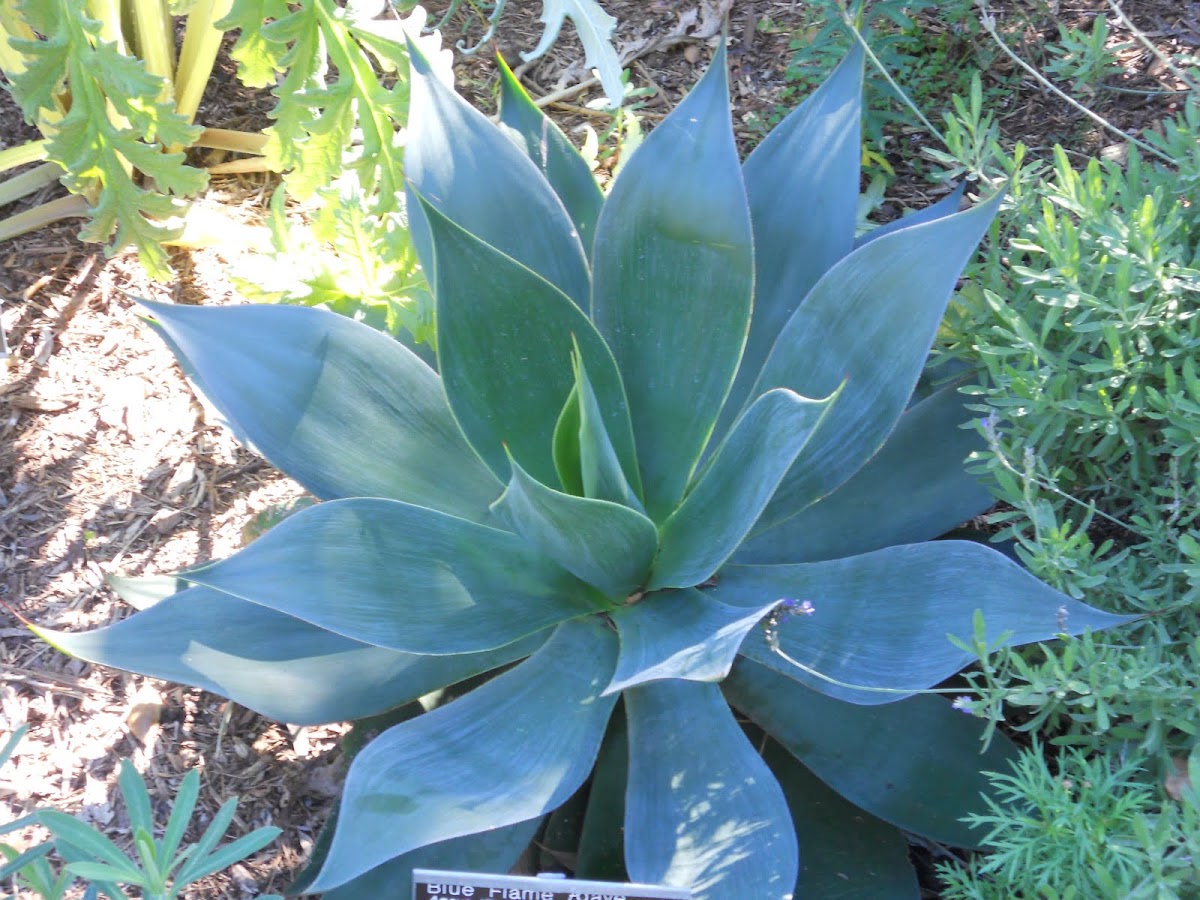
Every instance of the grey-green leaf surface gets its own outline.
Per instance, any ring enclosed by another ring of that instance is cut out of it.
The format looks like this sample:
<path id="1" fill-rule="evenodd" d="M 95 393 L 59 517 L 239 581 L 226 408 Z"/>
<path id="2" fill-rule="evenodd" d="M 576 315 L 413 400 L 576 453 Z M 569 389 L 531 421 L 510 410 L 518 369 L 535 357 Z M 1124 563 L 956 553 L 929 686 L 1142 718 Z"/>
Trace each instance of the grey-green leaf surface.
<path id="1" fill-rule="evenodd" d="M 326 502 L 290 517 L 230 558 L 189 570 L 181 577 L 294 617 L 350 639 L 393 650 L 434 655 L 468 653 L 492 649 L 595 610 L 589 591 L 567 572 L 513 534 L 396 501 L 363 498 Z"/>
<path id="2" fill-rule="evenodd" d="M 629 874 L 636 882 L 692 888 L 694 900 L 790 900 L 798 871 L 798 851 L 787 803 L 774 777 L 738 725 L 716 684 L 667 681 L 646 684 L 624 692 L 629 729 L 630 763 L 626 805 L 625 852 Z"/>
<path id="3" fill-rule="evenodd" d="M 778 604 L 778 598 L 767 601 L 755 609 L 727 605 L 715 600 L 702 590 L 690 589 L 658 591 L 645 595 L 638 603 L 613 610 L 609 615 L 616 626 L 620 641 L 620 650 L 615 673 L 605 693 L 616 692 L 639 684 L 665 679 L 680 679 L 709 682 L 718 681 L 727 674 L 746 634 Z"/>
<path id="4" fill-rule="evenodd" d="M 574 223 L 585 251 L 590 255 L 595 226 L 604 198 L 588 164 L 556 124 L 537 107 L 502 58 L 498 57 L 500 76 L 500 97 L 499 120 L 501 126 L 510 129 L 508 134 L 539 168 L 566 208 Z"/>
<path id="5" fill-rule="evenodd" d="M 592 318 L 613 351 L 626 386 L 636 442 L 646 509 L 657 523 L 674 509 L 710 434 L 737 367 L 748 327 L 752 300 L 753 259 L 750 217 L 731 127 L 724 52 L 718 52 L 708 72 L 677 108 L 652 131 L 620 172 L 599 216 L 593 260 Z"/>
<path id="6" fill-rule="evenodd" d="M 416 849 L 385 862 L 351 881 L 323 893 L 323 900 L 363 900 L 367 898 L 406 900 L 412 895 L 412 872 L 416 868 L 465 872 L 498 873 L 508 872 L 534 837 L 542 819 L 536 817 L 525 822 L 454 838 Z"/>
<path id="7" fill-rule="evenodd" d="M 814 401 L 784 389 L 770 391 L 757 399 L 739 419 L 677 509 L 661 526 L 660 548 L 649 584 L 650 589 L 693 586 L 706 580 L 731 556 L 753 525 L 779 483 L 832 406 L 836 409 L 836 396 Z"/>
<path id="8" fill-rule="evenodd" d="M 324 864 L 310 890 L 323 891 L 343 884 L 398 855 L 440 841 L 525 821 L 555 808 L 573 794 L 592 768 L 614 701 L 600 694 L 611 676 L 616 654 L 616 638 L 595 620 L 563 624 L 533 657 L 453 702 L 385 731 L 355 757 L 346 780 L 337 829 Z"/>
<path id="9" fill-rule="evenodd" d="M 141 302 L 152 311 L 174 346 L 199 374 L 209 400 L 243 431 L 268 460 L 322 499 L 356 496 L 389 497 L 478 521 L 502 488 L 468 445 L 451 414 L 437 374 L 402 345 L 364 325 L 320 309 L 274 305 L 210 308 Z"/>
<path id="10" fill-rule="evenodd" d="M 879 450 L 907 405 L 955 283 L 999 208 L 1001 194 L 969 210 L 889 234 L 863 246 L 838 262 L 817 284 L 786 324 L 763 368 L 754 393 L 785 386 L 807 396 L 826 396 L 845 381 L 836 412 L 799 456 L 762 516 L 762 527 L 789 517 L 839 487 Z"/>
<path id="11" fill-rule="evenodd" d="M 627 720 L 622 703 L 618 703 L 611 718 L 594 767 L 577 857 L 576 872 L 578 878 L 624 882 L 629 880 L 624 861 L 623 835 L 625 812 L 625 795 L 628 776 L 629 757 Z"/>
<path id="12" fill-rule="evenodd" d="M 324 724 L 376 715 L 431 692 L 530 655 L 546 638 L 540 634 L 490 652 L 449 656 L 421 656 L 369 646 L 320 629 L 305 622 L 207 588 L 194 587 L 164 599 L 151 608 L 106 627 L 79 634 L 35 628 L 36 634 L 62 651 L 87 661 L 211 691 L 278 721 L 302 725 Z"/>
<path id="13" fill-rule="evenodd" d="M 1000 553 L 975 542 L 949 540 L 891 547 L 852 557 L 798 565 L 726 566 L 711 593 L 719 601 L 754 608 L 769 598 L 787 597 L 812 602 L 813 614 L 786 618 L 778 629 L 780 648 L 792 659 L 825 677 L 866 689 L 838 685 L 804 671 L 770 650 L 762 636 L 752 636 L 743 643 L 742 653 L 831 696 L 859 704 L 881 704 L 937 684 L 973 660 L 974 656 L 949 640 L 949 634 L 969 642 L 974 632 L 974 611 L 982 611 L 989 645 L 1007 634 L 1002 644 L 1011 646 L 1114 626 L 1133 619 L 1096 610 L 1050 588 Z"/>
<path id="14" fill-rule="evenodd" d="M 512 465 L 512 480 L 495 506 L 532 548 L 598 590 L 606 597 L 620 600 L 628 596 L 645 583 L 657 545 L 657 532 L 653 522 L 635 510 L 607 501 L 574 496 L 556 491 L 534 480 L 514 461 Z"/>
<path id="15" fill-rule="evenodd" d="M 418 50 L 410 45 L 412 78 L 408 136 L 405 151 L 405 173 L 412 186 L 429 203 L 473 235 L 532 269 L 585 309 L 588 304 L 590 281 L 586 257 L 573 221 L 555 191 L 532 160 L 482 114 L 440 82 Z M 436 254 L 431 254 L 427 226 L 421 205 L 410 201 L 408 208 L 413 241 L 427 274 L 436 272 Z"/>
<path id="16" fill-rule="evenodd" d="M 984 835 L 959 820 L 970 812 L 983 812 L 982 796 L 992 792 L 984 771 L 1006 771 L 1018 751 L 1008 738 L 997 732 L 986 751 L 981 743 L 984 722 L 954 709 L 948 699 L 924 694 L 882 706 L 860 706 L 829 698 L 749 660 L 740 659 L 722 686 L 730 703 L 770 734 L 825 783 L 855 805 L 904 830 L 956 846 L 976 847 Z"/>
<path id="17" fill-rule="evenodd" d="M 854 246 L 860 246 L 898 230 L 947 216 L 959 211 L 962 199 L 965 193 L 966 181 L 959 184 L 952 192 L 935 203 L 921 209 L 909 213 L 873 229 L 860 237 Z"/>
<path id="18" fill-rule="evenodd" d="M 908 855 L 908 842 L 899 830 L 850 803 L 815 776 L 774 740 L 770 740 L 762 754 L 779 784 L 788 802 L 802 855 L 802 864 L 796 887 L 796 897 L 826 900 L 917 900 L 920 894 L 917 878 Z"/>
<path id="19" fill-rule="evenodd" d="M 960 427 L 970 418 L 956 384 L 950 384 L 905 411 L 881 451 L 837 490 L 794 516 L 749 537 L 736 551 L 734 562 L 750 564 L 782 564 L 821 561 L 860 554 L 896 544 L 917 543 L 938 537 L 989 508 L 994 502 L 990 492 L 963 467 L 967 455 L 983 447 L 983 440 L 974 429 Z"/>
<path id="20" fill-rule="evenodd" d="M 722 436 L 745 404 L 754 398 L 751 389 L 780 331 L 820 277 L 853 249 L 861 165 L 861 108 L 863 53 L 856 45 L 819 88 L 776 126 L 745 160 L 743 172 L 749 201 L 755 248 L 755 299 L 748 339 L 737 376 L 716 432 Z"/>
<path id="21" fill-rule="evenodd" d="M 566 400 L 556 422 L 553 435 L 553 460 L 559 483 L 565 492 L 579 496 L 584 495 L 581 465 L 580 427 L 581 421 L 581 412 L 577 389 L 573 388 Z"/>
<path id="22" fill-rule="evenodd" d="M 575 346 L 585 362 L 605 416 L 605 425 L 623 466 L 635 471 L 634 443 L 624 391 L 616 364 L 596 329 L 579 308 L 544 278 L 473 236 L 435 210 L 425 206 L 436 255 L 448 262 L 436 271 L 437 325 L 440 369 L 453 413 L 473 446 L 501 479 L 509 480 L 504 444 L 523 468 L 545 483 L 554 483 L 557 476 L 553 458 L 553 438 L 558 417 L 575 383 L 571 355 Z"/>

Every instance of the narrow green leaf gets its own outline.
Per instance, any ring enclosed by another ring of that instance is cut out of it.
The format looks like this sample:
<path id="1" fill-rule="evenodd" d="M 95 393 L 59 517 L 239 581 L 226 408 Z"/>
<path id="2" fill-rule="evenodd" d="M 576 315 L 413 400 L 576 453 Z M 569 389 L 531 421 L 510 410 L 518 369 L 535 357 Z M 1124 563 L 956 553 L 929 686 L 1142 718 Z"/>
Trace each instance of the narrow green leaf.
<path id="1" fill-rule="evenodd" d="M 501 126 L 506 127 L 510 138 L 523 150 L 541 171 L 567 209 L 574 223 L 585 251 L 591 254 L 595 225 L 605 198 L 587 163 L 557 125 L 536 106 L 500 55 L 497 59 L 500 75 L 500 98 L 499 119 Z"/>
<path id="2" fill-rule="evenodd" d="M 584 495 L 581 467 L 580 429 L 581 415 L 577 389 L 573 388 L 562 408 L 555 426 L 553 437 L 553 455 L 556 474 L 565 492 L 579 496 Z"/>
<path id="3" fill-rule="evenodd" d="M 639 684 L 665 679 L 682 679 L 696 681 L 719 681 L 727 675 L 745 636 L 779 602 L 773 599 L 754 610 L 727 605 L 714 600 L 703 591 L 688 589 L 657 591 L 646 595 L 638 603 L 613 610 L 609 615 L 616 626 L 620 640 L 620 650 L 615 673 L 604 693 L 614 693 Z"/>
<path id="4" fill-rule="evenodd" d="M 985 511 L 995 502 L 986 487 L 963 468 L 967 455 L 983 447 L 983 440 L 973 428 L 960 427 L 970 418 L 956 384 L 948 385 L 906 411 L 878 454 L 836 491 L 789 519 L 750 536 L 738 549 L 733 561 L 750 565 L 812 562 L 855 555 L 897 544 L 926 542 Z"/>
<path id="5" fill-rule="evenodd" d="M 12 732 L 7 739 L 0 750 L 0 769 L 4 766 L 10 758 L 18 745 L 30 728 L 28 725 L 21 725 Z"/>
<path id="6" fill-rule="evenodd" d="M 510 870 L 533 839 L 541 822 L 541 816 L 523 822 L 443 841 L 413 850 L 397 857 L 340 886 L 323 893 L 323 900 L 362 900 L 366 898 L 409 898 L 412 894 L 412 872 L 416 868 L 467 872 L 504 873 Z"/>
<path id="7" fill-rule="evenodd" d="M 154 826 L 154 818 L 149 794 L 145 782 L 129 760 L 122 760 L 118 780 L 119 788 L 124 799 L 131 829 L 136 833 L 139 829 L 153 836 Z"/>
<path id="8" fill-rule="evenodd" d="M 597 610 L 586 589 L 568 573 L 512 534 L 392 500 L 351 499 L 323 503 L 290 517 L 230 558 L 188 570 L 182 577 L 307 622 L 350 639 L 393 650 L 435 655 L 468 653 L 494 649 L 567 620 Z"/>
<path id="9" fill-rule="evenodd" d="M 984 616 L 989 644 L 1007 635 L 1002 644 L 1008 647 L 1051 638 L 1060 633 L 1078 634 L 1131 621 L 1136 617 L 1112 615 L 1075 601 L 1048 586 L 999 553 L 983 545 L 966 541 L 940 541 L 891 547 L 848 558 L 799 565 L 725 566 L 720 582 L 710 589 L 713 597 L 728 604 L 756 608 L 767 599 L 790 598 L 812 603 L 812 615 L 787 617 L 778 629 L 780 647 L 791 659 L 830 679 L 867 688 L 863 690 L 838 685 L 799 669 L 769 648 L 763 635 L 752 636 L 743 643 L 742 653 L 823 693 L 857 704 L 883 704 L 935 685 L 973 661 L 974 655 L 950 642 L 948 635 L 970 639 L 976 609 Z"/>
<path id="10" fill-rule="evenodd" d="M 743 171 L 753 227 L 755 254 L 755 290 L 753 316 L 741 365 L 716 432 L 723 436 L 745 404 L 756 398 L 751 389 L 780 331 L 820 277 L 853 248 L 861 164 L 861 109 L 863 54 L 856 45 L 822 85 L 769 133 L 744 162 Z"/>
<path id="11" fill-rule="evenodd" d="M 811 400 L 785 389 L 768 392 L 754 402 L 734 426 L 678 509 L 666 520 L 661 529 L 660 547 L 649 588 L 688 587 L 708 580 L 734 551 L 753 525 L 789 468 L 836 402 L 837 393 L 823 400 Z"/>
<path id="12" fill-rule="evenodd" d="M 552 284 L 582 308 L 586 308 L 591 287 L 586 257 L 578 232 L 559 197 L 533 161 L 484 116 L 440 82 L 419 50 L 410 43 L 412 79 L 408 137 L 405 152 L 406 174 L 416 192 L 440 212 L 480 240 L 521 263 Z M 431 254 L 426 216 L 418 202 L 407 204 L 414 243 L 427 272 L 436 271 L 435 256 Z"/>
<path id="13" fill-rule="evenodd" d="M 282 833 L 282 829 L 272 826 L 259 828 L 250 833 L 239 838 L 227 845 L 196 859 L 196 865 L 187 869 L 187 883 L 193 883 L 214 873 L 221 871 L 246 858 L 271 843 Z"/>
<path id="14" fill-rule="evenodd" d="M 34 633 L 62 651 L 87 661 L 209 690 L 278 721 L 307 725 L 358 719 L 384 712 L 438 689 L 529 655 L 546 639 L 540 635 L 485 653 L 433 657 L 397 652 L 355 642 L 275 611 L 199 586 L 167 598 L 149 609 L 102 629 L 76 634 L 34 628 Z"/>
<path id="15" fill-rule="evenodd" d="M 576 383 L 574 390 L 579 406 L 579 465 L 584 496 L 622 504 L 641 512 L 645 512 L 638 496 L 640 492 L 639 474 L 635 464 L 623 466 L 610 437 L 604 419 L 602 409 L 580 354 L 576 352 L 571 355 Z M 635 480 L 632 487 L 626 475 Z"/>
<path id="16" fill-rule="evenodd" d="M 322 500 L 347 496 L 389 497 L 477 521 L 502 487 L 468 446 L 452 417 L 438 375 L 405 347 L 368 327 L 323 310 L 284 306 L 193 307 L 141 302 L 153 311 L 173 350 L 195 370 L 206 397 L 245 433 L 258 451 Z"/>
<path id="17" fill-rule="evenodd" d="M 626 385 L 637 448 L 646 509 L 657 523 L 673 511 L 701 454 L 737 368 L 749 322 L 752 298 L 753 260 L 750 218 L 730 121 L 724 51 L 718 52 L 706 75 L 677 108 L 652 131 L 621 171 L 601 212 L 596 229 L 592 315 L 613 352 Z"/>
<path id="18" fill-rule="evenodd" d="M 109 881 L 118 882 L 126 886 L 149 887 L 150 883 L 145 875 L 137 869 L 86 861 L 71 862 L 65 867 L 65 871 L 74 877 L 83 879 L 90 882 L 101 881 Z"/>
<path id="19" fill-rule="evenodd" d="M 309 890 L 324 891 L 344 883 L 407 851 L 451 838 L 525 821 L 555 808 L 573 794 L 592 768 L 614 701 L 599 695 L 610 677 L 616 654 L 615 638 L 596 620 L 567 623 L 530 659 L 453 702 L 386 731 L 357 755 L 350 768 L 340 808 L 340 822 L 324 866 Z"/>
<path id="20" fill-rule="evenodd" d="M 513 460 L 511 481 L 496 506 L 529 545 L 609 598 L 624 599 L 644 585 L 657 545 L 657 533 L 653 523 L 635 510 L 607 501 L 584 498 L 558 492 L 536 481 Z"/>
<path id="21" fill-rule="evenodd" d="M 818 898 L 822 900 L 917 900 L 920 896 L 918 881 L 908 855 L 908 842 L 899 830 L 850 803 L 822 782 L 775 741 L 768 741 L 763 756 L 783 791 L 791 811 L 798 842 L 803 851 L 802 865 L 796 887 L 796 896 Z"/>
<path id="22" fill-rule="evenodd" d="M 162 858 L 165 864 L 174 866 L 176 853 L 189 824 L 198 798 L 200 785 L 200 777 L 198 769 L 190 769 L 181 781 L 162 839 Z"/>
<path id="23" fill-rule="evenodd" d="M 195 873 L 204 869 L 206 859 L 224 836 L 232 822 L 236 812 L 237 798 L 230 798 L 224 801 L 205 829 L 198 841 L 188 849 L 190 856 L 177 873 L 176 880 L 184 885 L 196 879 Z"/>
<path id="24" fill-rule="evenodd" d="M 711 684 L 669 681 L 642 685 L 624 693 L 629 722 L 630 766 L 626 805 L 625 853 L 630 876 L 637 882 L 692 888 L 694 900 L 790 900 L 798 872 L 797 846 L 787 804 L 774 777 L 737 724 L 719 689 Z"/>
<path id="25" fill-rule="evenodd" d="M 628 777 L 629 752 L 627 719 L 622 702 L 618 704 L 612 716 L 594 768 L 575 870 L 578 878 L 624 882 L 629 880 L 624 861 L 624 843 L 625 795 Z"/>
<path id="26" fill-rule="evenodd" d="M 52 809 L 38 811 L 37 816 L 40 823 L 51 832 L 56 841 L 69 844 L 78 850 L 106 863 L 120 872 L 120 879 L 132 883 L 140 877 L 140 873 L 129 859 L 109 840 L 97 831 L 72 816 Z M 105 878 L 110 876 L 99 876 Z"/>
<path id="27" fill-rule="evenodd" d="M 860 706 L 829 698 L 749 660 L 740 659 L 722 686 L 730 703 L 769 733 L 819 778 L 852 803 L 899 828 L 956 846 L 976 847 L 984 835 L 963 823 L 960 817 L 983 810 L 982 796 L 993 792 L 983 771 L 1004 771 L 1017 752 L 1014 744 L 1001 733 L 995 734 L 987 750 L 982 750 L 983 721 L 953 709 L 949 701 L 932 695 L 920 695 L 882 706 Z"/>
<path id="28" fill-rule="evenodd" d="M 998 210 L 1001 194 L 969 210 L 889 234 L 854 251 L 824 275 L 786 325 L 765 364 L 753 393 L 784 386 L 808 396 L 825 396 L 845 382 L 836 415 L 803 450 L 762 516 L 760 528 L 787 518 L 839 487 L 879 450 L 907 405 L 957 278 Z"/>
<path id="29" fill-rule="evenodd" d="M 553 285 L 426 205 L 426 218 L 437 257 L 448 263 L 436 268 L 437 326 L 440 370 L 454 415 L 474 447 L 497 475 L 507 482 L 509 474 L 503 444 L 519 463 L 543 483 L 554 482 L 553 436 L 558 416 L 575 383 L 571 360 L 573 346 L 577 346 L 590 374 L 605 417 L 605 425 L 624 467 L 635 468 L 634 445 L 626 399 L 616 364 L 600 336 L 583 312 Z"/>

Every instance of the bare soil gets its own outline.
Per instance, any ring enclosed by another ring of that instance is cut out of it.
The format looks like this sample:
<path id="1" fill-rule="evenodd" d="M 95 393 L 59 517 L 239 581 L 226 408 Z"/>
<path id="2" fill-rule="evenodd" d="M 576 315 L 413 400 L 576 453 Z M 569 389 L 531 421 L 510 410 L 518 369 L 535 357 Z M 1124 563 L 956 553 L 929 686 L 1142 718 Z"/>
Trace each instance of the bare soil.
<path id="1" fill-rule="evenodd" d="M 0 600 L 0 739 L 26 721 L 32 730 L 0 777 L 0 823 L 48 804 L 79 815 L 119 841 L 128 841 L 128 823 L 115 789 L 118 759 L 129 758 L 146 777 L 159 811 L 168 809 L 184 772 L 199 765 L 205 778 L 198 819 L 204 823 L 230 795 L 242 798 L 235 835 L 269 823 L 284 829 L 278 844 L 204 883 L 192 896 L 238 898 L 283 891 L 306 857 L 339 789 L 342 726 L 297 729 L 271 722 L 207 693 L 82 664 L 35 640 L 22 622 L 75 631 L 111 623 L 129 612 L 104 583 L 105 575 L 163 573 L 229 554 L 245 543 L 244 528 L 257 516 L 303 494 L 298 486 L 243 448 L 207 416 L 164 346 L 137 317 L 135 297 L 208 304 L 241 303 L 228 277 L 231 267 L 252 274 L 255 259 L 245 247 L 176 252 L 177 281 L 166 285 L 149 282 L 132 253 L 106 260 L 100 248 L 76 240 L 77 223 L 65 223 L 0 245 L 0 324 L 9 351 L 0 357 Z M 774 111 L 785 91 L 791 33 L 805 26 L 805 5 L 789 0 L 604 0 L 619 22 L 618 44 L 637 84 L 653 89 L 643 113 L 650 128 L 701 75 L 723 26 L 728 28 L 736 123 L 744 145 L 759 136 L 751 124 Z M 548 57 L 518 70 L 533 95 L 561 94 L 549 110 L 577 137 L 585 123 L 603 129 L 604 119 L 586 107 L 600 90 L 588 84 L 581 48 L 569 26 Z M 1108 144 L 1066 106 L 1028 83 L 1002 114 L 1006 133 L 1037 147 L 1071 134 L 1084 151 Z M 208 126 L 264 128 L 270 96 L 242 89 L 225 57 L 221 60 L 199 115 Z M 1145 0 L 1126 7 L 1150 37 L 1167 51 L 1200 46 L 1200 4 L 1192 0 Z M 260 222 L 271 185 L 264 175 L 215 179 L 208 199 L 247 223 Z M 1172 110 L 1170 97 L 1113 93 L 1094 98 L 1103 113 L 1134 132 L 1153 127 Z M 496 43 L 510 62 L 538 43 L 540 3 L 511 3 Z M 487 53 L 459 60 L 461 89 L 483 106 L 490 106 L 496 73 Z M 1133 49 L 1123 58 L 1131 85 L 1174 87 L 1147 52 Z M 0 148 L 37 137 L 6 94 L 0 91 Z M 484 28 L 466 5 L 445 31 L 448 39 L 477 40 Z M 911 178 L 895 188 L 895 210 L 930 197 L 930 186 Z M 1102 0 L 1080 0 L 1061 15 L 1085 21 L 1106 8 Z M 35 204 L 63 192 L 55 185 L 29 201 Z M 766 16 L 778 27 L 758 29 Z M 1114 40 L 1129 40 L 1114 26 Z"/>

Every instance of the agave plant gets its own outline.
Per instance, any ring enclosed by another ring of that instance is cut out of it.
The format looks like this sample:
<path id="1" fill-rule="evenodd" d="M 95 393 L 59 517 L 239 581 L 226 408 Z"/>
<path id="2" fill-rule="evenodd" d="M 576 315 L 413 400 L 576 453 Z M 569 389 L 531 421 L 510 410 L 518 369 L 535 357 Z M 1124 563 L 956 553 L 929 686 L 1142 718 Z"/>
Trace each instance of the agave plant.
<path id="1" fill-rule="evenodd" d="M 933 539 L 989 506 L 988 495 L 961 468 L 975 439 L 954 386 L 918 387 L 927 353 L 956 280 L 997 210 L 997 197 L 958 213 L 958 197 L 855 241 L 862 61 L 855 53 L 740 165 L 732 132 L 723 51 L 694 90 L 643 142 L 604 197 L 579 155 L 505 72 L 499 128 L 441 84 L 414 50 L 413 108 L 406 160 L 414 238 L 437 298 L 437 369 L 408 348 L 357 323 L 316 309 L 248 306 L 217 309 L 146 304 L 198 387 L 259 451 L 324 501 L 287 519 L 231 558 L 182 571 L 157 603 L 112 626 L 85 634 L 41 633 L 64 650 L 89 660 L 208 688 L 284 722 L 315 723 L 371 717 L 448 687 L 439 706 L 384 729 L 352 759 L 337 820 L 302 889 L 335 898 L 404 896 L 414 866 L 505 872 L 564 803 L 580 823 L 572 853 L 579 875 L 688 887 L 705 900 L 766 900 L 793 896 L 918 896 L 903 831 L 968 847 L 979 838 L 960 822 L 1013 749 L 1001 735 L 980 755 L 981 722 L 926 691 L 972 660 L 968 646 L 1018 644 L 1122 621 L 1057 593 L 981 542 Z"/>

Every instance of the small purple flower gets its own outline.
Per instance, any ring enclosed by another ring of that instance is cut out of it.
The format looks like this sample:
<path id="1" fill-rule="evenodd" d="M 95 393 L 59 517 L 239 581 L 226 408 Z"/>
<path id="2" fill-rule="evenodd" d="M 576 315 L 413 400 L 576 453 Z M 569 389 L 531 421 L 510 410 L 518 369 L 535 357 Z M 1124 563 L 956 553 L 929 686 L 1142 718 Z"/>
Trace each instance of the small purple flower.
<path id="1" fill-rule="evenodd" d="M 785 612 L 795 615 L 813 615 L 815 612 L 815 606 L 808 600 L 801 601 L 785 598 L 780 601 L 780 608 Z"/>
<path id="2" fill-rule="evenodd" d="M 952 708 L 956 710 L 970 715 L 974 714 L 972 698 L 966 695 L 960 695 L 955 698 L 952 704 Z"/>

